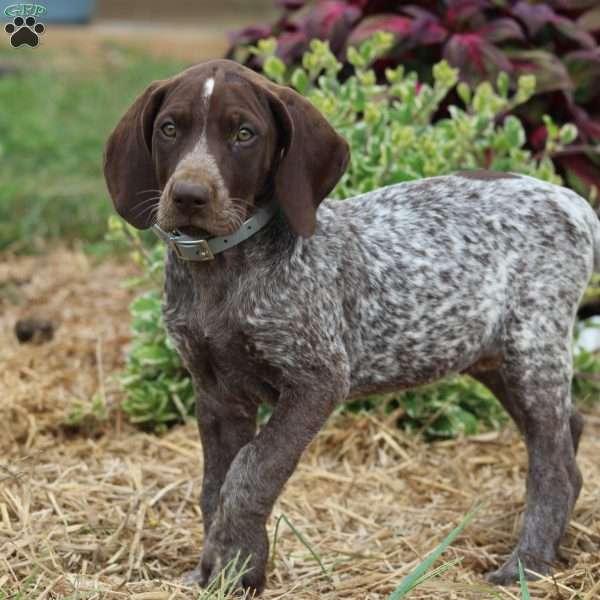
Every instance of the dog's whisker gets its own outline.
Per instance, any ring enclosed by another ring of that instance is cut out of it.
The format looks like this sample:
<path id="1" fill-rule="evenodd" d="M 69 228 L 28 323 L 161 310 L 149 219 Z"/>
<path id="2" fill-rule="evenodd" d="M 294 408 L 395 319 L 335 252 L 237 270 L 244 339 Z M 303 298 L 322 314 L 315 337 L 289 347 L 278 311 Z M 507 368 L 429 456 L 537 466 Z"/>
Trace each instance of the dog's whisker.
<path id="1" fill-rule="evenodd" d="M 136 192 L 136 195 L 139 195 L 149 193 L 156 193 L 162 196 L 163 190 L 159 189 L 155 189 L 149 188 L 150 189 L 142 190 Z"/>
<path id="2" fill-rule="evenodd" d="M 144 214 L 148 209 L 152 209 L 156 206 L 158 206 L 158 199 L 148 199 L 147 201 L 143 201 L 138 204 L 132 212 L 133 215 L 137 218 Z"/>
<path id="3" fill-rule="evenodd" d="M 241 204 L 247 206 L 254 206 L 255 204 L 253 200 L 249 199 L 234 197 L 229 197 L 232 202 L 232 203 Z"/>
<path id="4" fill-rule="evenodd" d="M 147 212 L 150 215 L 154 211 L 158 211 L 158 204 L 154 204 L 145 207 L 141 207 L 135 214 L 136 218 L 140 218 L 144 217 Z"/>

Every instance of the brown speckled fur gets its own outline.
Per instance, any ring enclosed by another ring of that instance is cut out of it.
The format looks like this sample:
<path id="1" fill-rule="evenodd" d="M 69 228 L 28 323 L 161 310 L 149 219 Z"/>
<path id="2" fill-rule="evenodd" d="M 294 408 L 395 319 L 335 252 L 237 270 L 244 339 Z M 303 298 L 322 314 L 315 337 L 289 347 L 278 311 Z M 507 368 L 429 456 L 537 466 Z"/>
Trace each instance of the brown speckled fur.
<path id="1" fill-rule="evenodd" d="M 264 230 L 206 263 L 183 262 L 170 251 L 166 261 L 165 325 L 194 381 L 205 464 L 202 497 L 205 538 L 201 564 L 191 578 L 205 584 L 239 551 L 252 562 L 242 585 L 260 590 L 264 585 L 268 546 L 265 525 L 274 503 L 310 441 L 339 402 L 366 393 L 404 388 L 430 382 L 451 373 L 468 372 L 488 386 L 504 405 L 526 438 L 529 461 L 524 527 L 511 557 L 488 579 L 505 584 L 517 578 L 517 558 L 536 572 L 549 573 L 582 483 L 575 456 L 583 425 L 571 402 L 571 338 L 576 308 L 594 268 L 600 267 L 600 225 L 589 205 L 572 191 L 524 176 L 476 171 L 385 187 L 343 202 L 322 201 L 344 171 L 348 146 L 305 99 L 227 61 L 210 61 L 153 86 L 129 110 L 109 140 L 104 171 L 118 212 L 138 226 L 147 227 L 157 219 L 163 229 L 192 227 L 216 234 L 223 227 L 232 232 L 254 207 L 274 200 L 282 209 Z M 203 183 L 213 194 L 207 206 L 181 214 L 173 200 L 173 182 L 184 179 Z M 256 433 L 256 411 L 262 401 L 275 406 L 270 421 Z M 176 121 L 177 138 L 163 140 L 160 128 L 166 117 Z M 139 199 L 148 188 L 163 190 L 153 203 Z M 241 127 L 250 127 L 255 135 L 243 144 L 236 138 Z"/>

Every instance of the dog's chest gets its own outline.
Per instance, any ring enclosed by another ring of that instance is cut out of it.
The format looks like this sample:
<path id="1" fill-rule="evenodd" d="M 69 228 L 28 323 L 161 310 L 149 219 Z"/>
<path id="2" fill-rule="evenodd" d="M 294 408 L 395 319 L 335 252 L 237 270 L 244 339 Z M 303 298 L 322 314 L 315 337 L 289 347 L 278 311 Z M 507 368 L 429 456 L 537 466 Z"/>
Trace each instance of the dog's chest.
<path id="1" fill-rule="evenodd" d="M 210 306 L 197 296 L 186 294 L 168 295 L 163 310 L 165 327 L 179 354 L 185 367 L 190 373 L 200 391 L 230 401 L 242 400 L 249 403 L 276 402 L 275 379 L 257 356 L 249 339 L 235 319 L 220 305 Z"/>
<path id="2" fill-rule="evenodd" d="M 209 382 L 216 378 L 215 367 L 220 353 L 220 345 L 225 340 L 219 339 L 223 336 L 215 337 L 214 333 L 202 322 L 191 318 L 185 318 L 169 317 L 169 307 L 165 306 L 165 324 L 167 331 L 177 350 L 185 366 L 191 374 L 199 380 L 205 382 Z"/>

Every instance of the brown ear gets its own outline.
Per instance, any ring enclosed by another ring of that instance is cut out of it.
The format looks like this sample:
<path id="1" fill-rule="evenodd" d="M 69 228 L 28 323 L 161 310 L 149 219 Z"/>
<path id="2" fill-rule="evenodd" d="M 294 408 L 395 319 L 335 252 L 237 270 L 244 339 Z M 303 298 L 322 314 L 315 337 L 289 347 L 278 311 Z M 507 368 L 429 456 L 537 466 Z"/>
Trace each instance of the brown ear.
<path id="1" fill-rule="evenodd" d="M 130 223 L 141 230 L 152 226 L 153 209 L 158 202 L 158 186 L 151 155 L 152 132 L 155 118 L 164 97 L 165 87 L 164 82 L 160 81 L 150 85 L 142 95 L 138 97 L 122 118 L 108 139 L 104 155 L 104 174 L 107 186 L 117 213 Z"/>
<path id="2" fill-rule="evenodd" d="M 310 237 L 314 232 L 316 224 L 316 210 L 323 199 L 330 193 L 344 173 L 350 157 L 349 145 L 331 126 L 321 113 L 306 99 L 291 89 L 270 84 L 267 89 L 272 93 L 271 106 L 278 123 L 282 140 L 283 156 L 274 177 L 276 198 L 288 219 L 293 230 L 302 237 Z"/>

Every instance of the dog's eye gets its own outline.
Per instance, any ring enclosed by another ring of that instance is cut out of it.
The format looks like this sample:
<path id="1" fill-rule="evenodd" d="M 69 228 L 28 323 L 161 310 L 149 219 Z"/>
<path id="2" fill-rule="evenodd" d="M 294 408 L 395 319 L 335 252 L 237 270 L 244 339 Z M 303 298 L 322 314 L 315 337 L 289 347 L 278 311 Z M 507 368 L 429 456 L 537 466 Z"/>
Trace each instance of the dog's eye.
<path id="1" fill-rule="evenodd" d="M 176 136 L 176 129 L 175 124 L 171 122 L 167 122 L 161 126 L 161 132 L 167 137 L 171 138 L 175 138 Z"/>
<path id="2" fill-rule="evenodd" d="M 247 142 L 251 140 L 254 136 L 254 133 L 250 129 L 246 127 L 241 127 L 236 136 L 236 141 L 243 142 Z"/>

